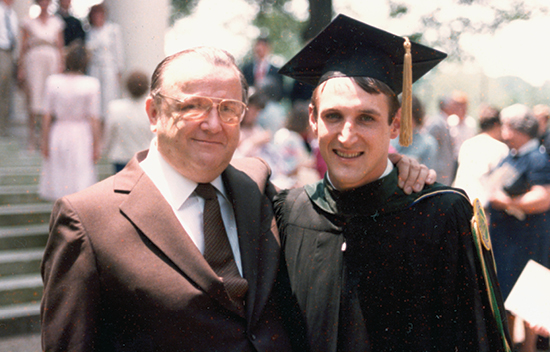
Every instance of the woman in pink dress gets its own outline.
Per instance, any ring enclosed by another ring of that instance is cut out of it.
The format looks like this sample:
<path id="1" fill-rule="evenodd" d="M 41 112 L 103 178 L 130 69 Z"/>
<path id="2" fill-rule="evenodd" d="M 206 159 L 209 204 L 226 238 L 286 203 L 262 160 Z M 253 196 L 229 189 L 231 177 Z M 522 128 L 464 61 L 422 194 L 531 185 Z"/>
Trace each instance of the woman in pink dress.
<path id="1" fill-rule="evenodd" d="M 48 13 L 48 8 L 52 0 L 34 0 L 40 6 L 40 15 L 36 18 L 28 18 L 22 23 L 20 62 L 18 73 L 18 79 L 27 97 L 28 117 L 28 146 L 30 150 L 35 150 L 37 143 L 35 134 L 36 124 L 43 113 L 43 107 L 44 87 L 47 77 L 52 74 L 62 72 L 63 35 L 64 23 L 59 17 Z"/>
<path id="2" fill-rule="evenodd" d="M 98 181 L 94 163 L 100 158 L 100 124 L 99 120 L 100 110 L 100 85 L 98 79 L 85 75 L 88 55 L 83 45 L 75 45 L 70 47 L 66 57 L 66 71 L 62 74 L 55 74 L 47 77 L 44 104 L 45 110 L 41 150 L 43 157 L 42 171 L 39 186 L 39 194 L 43 199 L 53 201 L 61 197 L 82 190 Z"/>

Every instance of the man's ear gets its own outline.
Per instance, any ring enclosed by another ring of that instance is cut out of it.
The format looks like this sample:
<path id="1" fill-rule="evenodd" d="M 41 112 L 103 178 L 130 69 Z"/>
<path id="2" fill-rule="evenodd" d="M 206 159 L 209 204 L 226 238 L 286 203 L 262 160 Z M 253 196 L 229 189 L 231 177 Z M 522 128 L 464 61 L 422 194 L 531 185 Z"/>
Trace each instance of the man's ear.
<path id="1" fill-rule="evenodd" d="M 308 108 L 309 114 L 309 121 L 311 128 L 312 131 L 317 138 L 318 133 L 317 116 L 315 116 L 314 110 L 312 104 L 310 104 Z"/>
<path id="2" fill-rule="evenodd" d="M 391 124 L 390 129 L 391 127 L 390 134 L 390 138 L 393 139 L 398 137 L 400 132 L 401 122 L 401 112 L 402 110 L 403 109 L 399 108 Z"/>
<path id="3" fill-rule="evenodd" d="M 150 128 L 153 133 L 157 133 L 157 125 L 159 118 L 159 110 L 156 103 L 154 98 L 150 96 L 146 99 L 145 106 L 146 110 L 150 123 Z"/>

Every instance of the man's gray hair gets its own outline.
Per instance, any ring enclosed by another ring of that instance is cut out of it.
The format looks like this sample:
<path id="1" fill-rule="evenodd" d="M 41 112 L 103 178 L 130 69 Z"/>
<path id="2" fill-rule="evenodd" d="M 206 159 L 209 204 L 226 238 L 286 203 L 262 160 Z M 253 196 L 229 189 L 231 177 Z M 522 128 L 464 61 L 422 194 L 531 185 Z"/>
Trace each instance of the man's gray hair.
<path id="1" fill-rule="evenodd" d="M 169 56 L 162 60 L 157 66 L 152 75 L 150 93 L 153 97 L 161 90 L 163 74 L 168 65 L 172 62 L 184 56 L 196 55 L 200 56 L 213 65 L 227 67 L 235 69 L 241 82 L 243 101 L 246 104 L 248 100 L 248 85 L 246 79 L 237 65 L 233 56 L 225 50 L 213 47 L 201 46 L 184 50 Z"/>
<path id="2" fill-rule="evenodd" d="M 505 108 L 501 110 L 501 120 L 503 124 L 508 124 L 512 128 L 517 131 L 524 133 L 532 138 L 536 138 L 538 134 L 538 122 L 531 110 L 526 105 L 520 104 L 515 104 Z"/>

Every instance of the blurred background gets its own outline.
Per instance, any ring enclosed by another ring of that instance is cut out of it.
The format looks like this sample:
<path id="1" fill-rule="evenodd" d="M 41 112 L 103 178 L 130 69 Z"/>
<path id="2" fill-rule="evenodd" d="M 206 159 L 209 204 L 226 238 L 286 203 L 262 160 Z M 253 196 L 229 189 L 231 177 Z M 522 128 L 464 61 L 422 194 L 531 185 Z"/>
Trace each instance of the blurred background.
<path id="1" fill-rule="evenodd" d="M 530 105 L 550 102 L 550 66 L 548 62 L 550 51 L 545 35 L 550 32 L 550 4 L 545 0 L 433 0 L 424 1 L 400 0 L 373 0 L 366 2 L 350 0 L 150 0 L 143 1 L 107 0 L 103 2 L 109 10 L 109 19 L 122 25 L 128 69 L 139 67 L 151 72 L 162 57 L 188 47 L 199 45 L 213 45 L 228 50 L 242 63 L 251 58 L 253 43 L 259 37 L 268 37 L 272 45 L 272 62 L 279 66 L 296 53 L 306 41 L 320 31 L 338 12 L 401 36 L 407 36 L 420 43 L 437 48 L 449 54 L 449 58 L 415 85 L 415 93 L 425 102 L 428 115 L 435 110 L 438 97 L 456 90 L 467 92 L 470 98 L 470 112 L 474 117 L 481 102 L 503 107 L 518 102 Z M 95 0 L 72 0 L 73 14 L 85 23 L 88 10 L 93 5 L 104 1 Z M 37 11 L 33 0 L 15 1 L 20 17 Z M 51 12 L 55 12 L 57 4 L 54 0 Z"/>

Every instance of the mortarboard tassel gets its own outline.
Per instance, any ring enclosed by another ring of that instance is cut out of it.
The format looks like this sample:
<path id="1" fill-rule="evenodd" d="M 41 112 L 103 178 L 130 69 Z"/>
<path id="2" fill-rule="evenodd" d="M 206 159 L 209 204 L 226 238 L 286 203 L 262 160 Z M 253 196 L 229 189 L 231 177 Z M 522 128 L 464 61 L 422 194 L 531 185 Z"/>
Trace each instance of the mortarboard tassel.
<path id="1" fill-rule="evenodd" d="M 404 47 L 405 49 L 403 75 L 403 87 L 402 104 L 401 121 L 399 141 L 400 145 L 407 147 L 412 143 L 413 130 L 412 123 L 412 68 L 411 45 L 409 38 L 405 37 Z"/>

